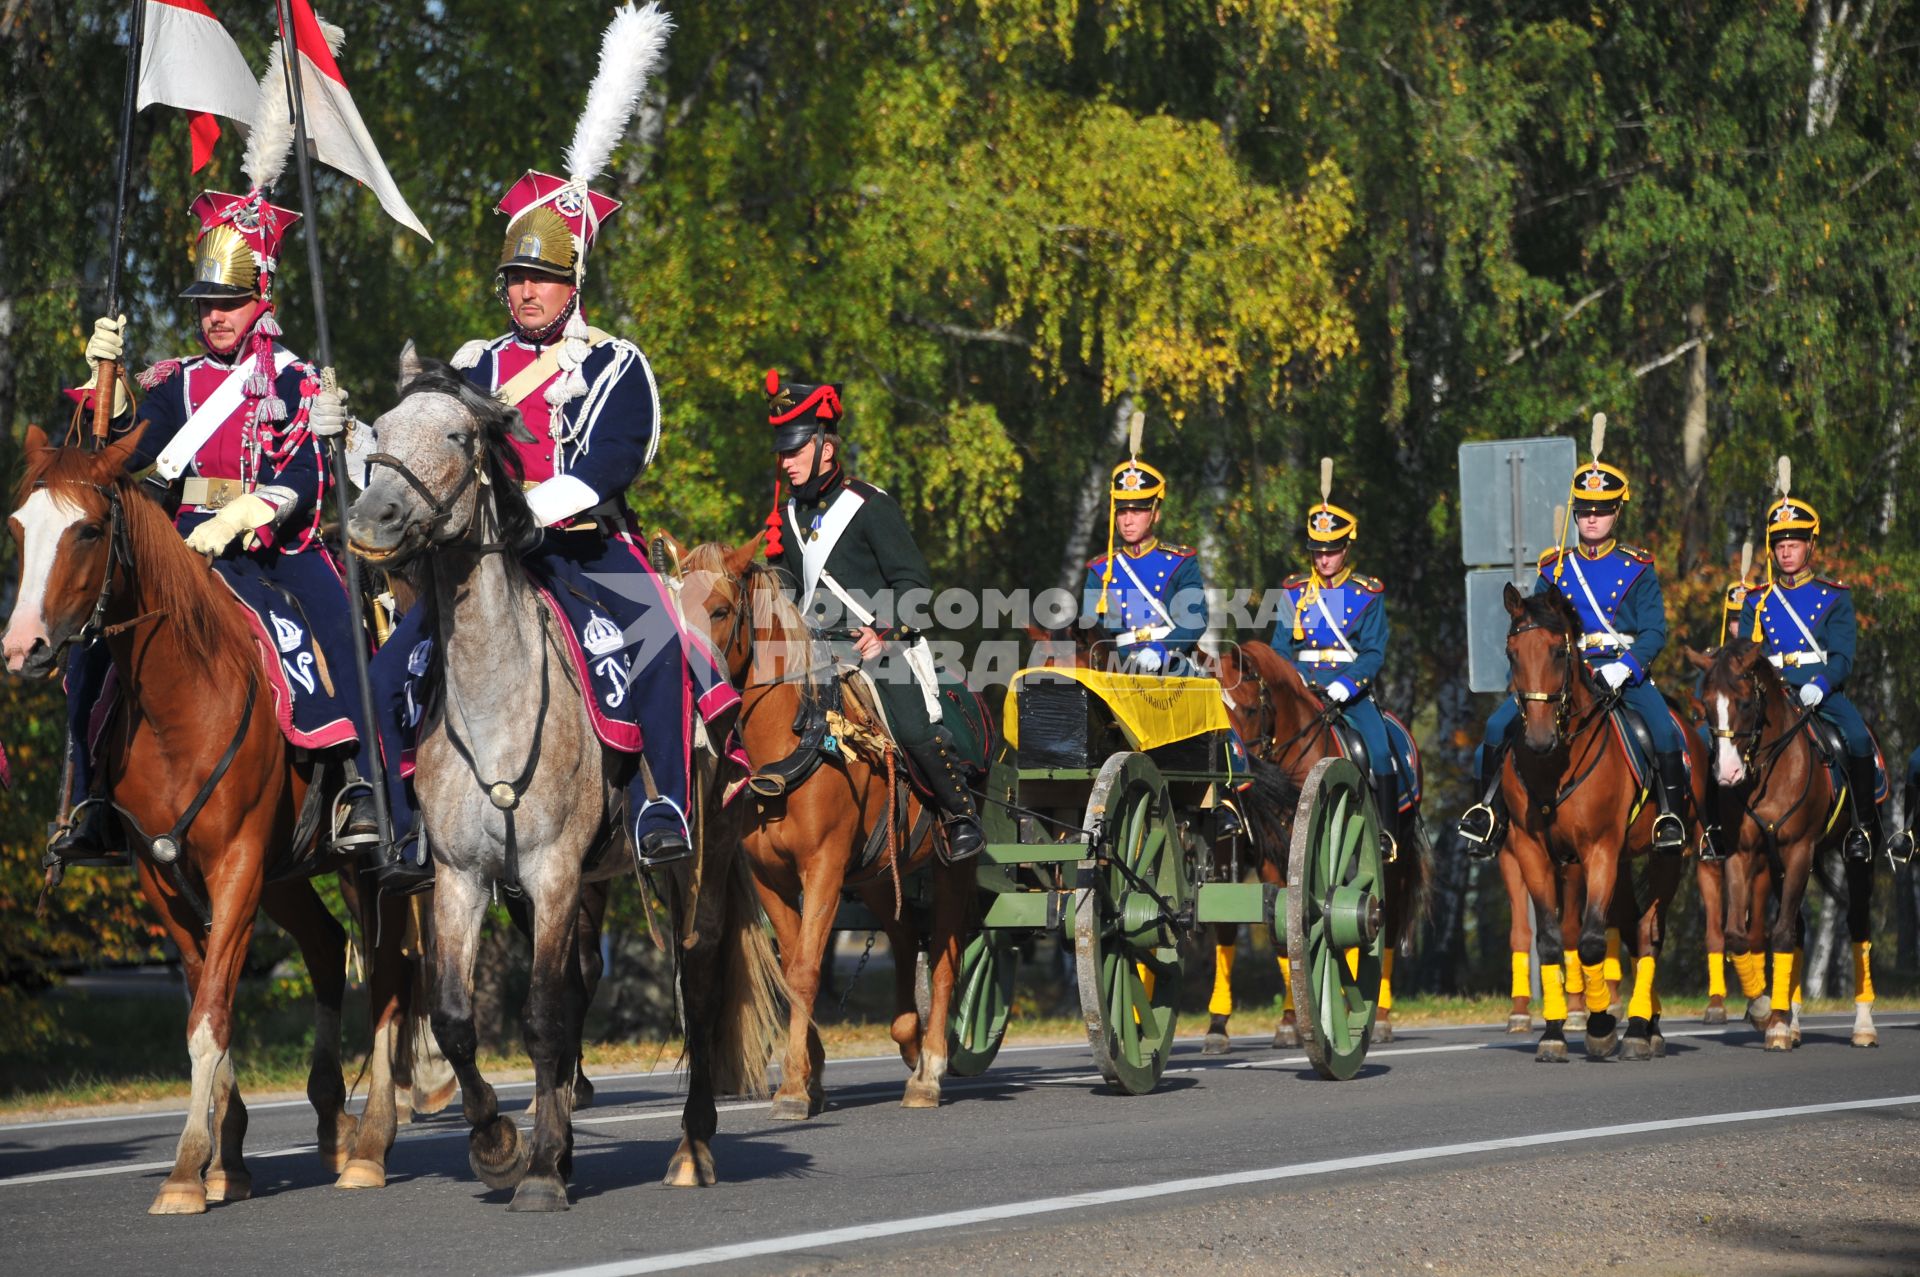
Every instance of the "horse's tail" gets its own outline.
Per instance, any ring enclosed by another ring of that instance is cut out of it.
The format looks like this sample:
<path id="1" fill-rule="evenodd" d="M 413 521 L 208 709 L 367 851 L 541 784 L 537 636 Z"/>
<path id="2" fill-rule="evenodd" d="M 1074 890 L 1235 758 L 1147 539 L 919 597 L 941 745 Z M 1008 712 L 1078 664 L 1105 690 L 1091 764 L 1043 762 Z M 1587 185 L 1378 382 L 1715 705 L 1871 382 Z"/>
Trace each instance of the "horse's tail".
<path id="1" fill-rule="evenodd" d="M 1391 938 L 1401 959 L 1410 959 L 1421 924 L 1428 915 L 1430 904 L 1431 872 L 1427 840 L 1417 807 L 1412 824 L 1415 830 L 1411 847 L 1400 847 L 1400 857 L 1404 867 L 1407 906 L 1403 912 L 1397 934 Z"/>
<path id="2" fill-rule="evenodd" d="M 711 1079 L 714 1093 L 764 1095 L 770 1092 L 768 1073 L 773 1052 L 785 1035 L 784 1005 L 788 997 L 787 986 L 763 917 L 746 855 L 736 847 L 724 879 L 719 939 L 719 990 L 712 1031 Z"/>

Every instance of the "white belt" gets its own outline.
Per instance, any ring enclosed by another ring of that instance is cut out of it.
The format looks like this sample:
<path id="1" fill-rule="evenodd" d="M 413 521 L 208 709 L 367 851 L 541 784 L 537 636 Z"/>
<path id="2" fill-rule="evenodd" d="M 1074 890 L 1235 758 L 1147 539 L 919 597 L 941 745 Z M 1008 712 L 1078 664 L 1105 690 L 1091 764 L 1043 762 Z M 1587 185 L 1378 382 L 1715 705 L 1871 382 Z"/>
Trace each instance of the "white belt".
<path id="1" fill-rule="evenodd" d="M 1163 640 L 1174 632 L 1173 625 L 1161 625 L 1157 626 L 1144 626 L 1124 631 L 1114 640 L 1117 647 L 1125 647 L 1146 642 Z"/>
<path id="2" fill-rule="evenodd" d="M 181 504 L 208 510 L 218 510 L 246 491 L 241 480 L 228 478 L 210 478 L 195 476 L 181 480 Z"/>
<path id="3" fill-rule="evenodd" d="M 1774 667 L 1819 665 L 1827 663 L 1824 654 L 1809 652 L 1774 653 L 1767 658 Z"/>
<path id="4" fill-rule="evenodd" d="M 1585 649 L 1628 650 L 1637 637 L 1635 634 L 1621 634 L 1617 635 L 1606 633 L 1590 633 L 1582 636 L 1580 646 Z"/>
<path id="5" fill-rule="evenodd" d="M 1338 648 L 1311 648 L 1300 650 L 1296 655 L 1296 659 L 1309 662 L 1342 664 L 1351 662 L 1357 659 L 1357 653 Z"/>

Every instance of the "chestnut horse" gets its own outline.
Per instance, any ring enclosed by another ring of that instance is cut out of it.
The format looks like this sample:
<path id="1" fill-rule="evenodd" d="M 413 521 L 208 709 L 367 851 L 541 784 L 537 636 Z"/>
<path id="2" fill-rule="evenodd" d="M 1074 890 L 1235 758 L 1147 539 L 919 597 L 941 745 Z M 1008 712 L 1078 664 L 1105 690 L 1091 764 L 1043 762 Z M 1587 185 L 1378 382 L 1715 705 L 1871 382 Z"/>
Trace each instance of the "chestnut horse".
<path id="1" fill-rule="evenodd" d="M 802 1121 L 824 1109 L 824 1053 L 812 1014 L 842 892 L 852 890 L 883 923 L 895 961 L 895 1015 L 889 1031 L 912 1075 L 905 1088 L 904 1108 L 937 1108 L 948 1058 L 947 1025 L 962 941 L 974 904 L 975 860 L 949 865 L 934 855 L 930 821 L 922 821 L 919 797 L 910 795 L 902 811 L 895 812 L 887 770 L 844 743 L 818 756 L 777 794 L 764 781 L 734 802 L 744 810 L 745 844 L 763 905 L 775 931 L 791 1002 L 788 1043 L 771 1117 Z M 759 538 L 733 549 L 714 542 L 674 553 L 682 565 L 681 603 L 690 626 L 705 632 L 743 695 L 737 733 L 757 774 L 801 758 L 808 748 L 795 731 L 804 704 L 842 676 L 784 591 L 776 571 L 756 562 Z M 900 877 L 931 862 L 934 898 L 929 939 L 930 1000 L 924 1020 L 916 1007 L 916 955 L 921 939 L 915 918 L 897 909 Z M 892 817 L 897 831 L 869 864 L 856 863 L 870 836 Z"/>
<path id="2" fill-rule="evenodd" d="M 244 1200 L 252 1190 L 241 1147 L 248 1120 L 230 1052 L 235 991 L 261 908 L 299 944 L 314 986 L 316 1027 L 306 1091 L 318 1114 L 318 1151 L 342 1187 L 379 1187 L 396 1128 L 395 1073 L 414 990 L 412 971 L 400 951 L 407 930 L 404 898 L 389 897 L 361 915 L 365 931 L 380 938 L 369 972 L 374 1034 L 367 1105 L 358 1121 L 347 1113 L 340 1059 L 340 1019 L 345 980 L 346 935 L 313 889 L 310 874 L 353 870 L 352 861 L 312 854 L 315 820 L 301 821 L 315 765 L 290 748 L 279 726 L 256 641 L 235 599 L 125 470 L 145 423 L 100 451 L 53 447 L 37 427 L 27 431 L 25 478 L 9 526 L 21 550 L 22 582 L 3 644 L 10 671 L 43 677 L 57 670 L 70 646 L 99 638 L 108 643 L 123 699 L 99 746 L 107 794 L 136 852 L 141 889 L 182 956 L 191 995 L 186 1034 L 192 1090 L 174 1165 L 149 1209 L 153 1214 L 198 1214 L 211 1202 Z"/>
<path id="3" fill-rule="evenodd" d="M 1266 643 L 1250 642 L 1222 650 L 1215 667 L 1232 724 L 1245 744 L 1254 767 L 1253 782 L 1242 799 L 1256 858 L 1255 869 L 1263 882 L 1284 886 L 1294 811 L 1306 776 L 1317 762 L 1342 750 L 1333 728 L 1338 708 L 1322 700 L 1293 664 Z M 1381 814 L 1382 827 L 1394 833 L 1398 847 L 1385 865 L 1384 928 L 1391 942 L 1383 951 L 1379 1008 L 1372 1041 L 1391 1042 L 1391 976 L 1395 955 L 1409 955 L 1422 909 L 1427 876 L 1424 840 L 1417 832 L 1418 812 Z M 1236 951 L 1238 926 L 1214 923 L 1216 972 L 1205 1051 L 1217 1054 L 1229 1050 L 1228 1022 L 1232 1011 L 1231 969 Z M 1272 1042 L 1277 1048 L 1299 1045 L 1296 1009 L 1292 1005 L 1287 956 L 1281 954 L 1283 1013 Z"/>
<path id="4" fill-rule="evenodd" d="M 1728 855 L 1724 863 L 1726 948 L 1738 962 L 1771 950 L 1771 980 L 1764 1026 L 1766 1050 L 1788 1050 L 1797 1043 L 1792 1011 L 1804 898 L 1818 859 L 1838 847 L 1846 825 L 1837 818 L 1842 800 L 1808 730 L 1814 710 L 1799 707 L 1758 643 L 1736 638 L 1710 656 L 1689 650 L 1688 659 L 1706 675 L 1701 695 L 1713 739 L 1716 815 Z M 1877 1046 L 1869 952 L 1873 862 L 1846 862 L 1845 898 L 1855 957 L 1855 1020 L 1852 1045 Z M 1770 892 L 1779 902 L 1770 934 L 1765 914 Z M 1827 884 L 1830 897 L 1841 896 L 1834 884 Z"/>
<path id="5" fill-rule="evenodd" d="M 1578 650 L 1582 629 L 1578 615 L 1556 590 L 1525 598 L 1509 584 L 1502 595 L 1511 620 L 1506 644 L 1523 730 L 1502 761 L 1502 792 L 1512 819 L 1507 839 L 1539 917 L 1556 919 L 1558 927 L 1542 926 L 1538 935 L 1546 1028 L 1535 1058 L 1553 1063 L 1566 1061 L 1564 953 L 1576 947 L 1582 965 L 1588 1013 L 1585 1048 L 1590 1058 L 1607 1058 L 1618 1045 L 1623 1059 L 1648 1060 L 1664 1053 L 1655 985 L 1657 956 L 1663 944 L 1667 911 L 1679 883 L 1680 856 L 1651 853 L 1655 807 L 1640 801 L 1640 789 L 1624 739 L 1609 723 L 1614 697 L 1604 696 Z M 1624 1045 L 1610 1010 L 1604 971 L 1609 921 L 1632 941 L 1635 975 Z M 1562 906 L 1559 866 L 1578 863 L 1585 901 L 1579 912 Z M 1690 732 L 1694 811 L 1703 810 L 1704 760 Z M 1630 861 L 1646 857 L 1647 906 L 1638 906 Z"/>

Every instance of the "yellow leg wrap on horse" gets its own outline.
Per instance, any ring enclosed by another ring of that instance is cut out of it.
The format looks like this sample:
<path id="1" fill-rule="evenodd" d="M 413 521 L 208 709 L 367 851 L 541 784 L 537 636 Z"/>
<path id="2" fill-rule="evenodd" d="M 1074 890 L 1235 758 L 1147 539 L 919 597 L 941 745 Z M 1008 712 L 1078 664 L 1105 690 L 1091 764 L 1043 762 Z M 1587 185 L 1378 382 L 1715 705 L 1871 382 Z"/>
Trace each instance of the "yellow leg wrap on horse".
<path id="1" fill-rule="evenodd" d="M 1392 1008 L 1391 980 L 1395 954 L 1390 946 L 1383 951 L 1381 960 L 1382 972 L 1377 1008 L 1381 1012 L 1389 1012 Z"/>
<path id="2" fill-rule="evenodd" d="M 1852 948 L 1854 971 L 1855 1002 L 1871 1004 L 1874 1000 L 1874 995 L 1869 954 L 1871 947 L 1871 941 L 1853 942 Z"/>
<path id="3" fill-rule="evenodd" d="M 1569 996 L 1583 994 L 1586 988 L 1582 969 L 1576 956 L 1569 955 L 1564 958 L 1564 970 L 1565 987 Z"/>
<path id="4" fill-rule="evenodd" d="M 1805 958 L 1804 949 L 1796 948 L 1792 954 L 1791 1002 L 1797 1006 L 1803 999 L 1803 991 L 1802 984 L 1805 966 Z"/>
<path id="5" fill-rule="evenodd" d="M 1542 969 L 1543 1003 L 1542 1012 L 1547 1021 L 1565 1020 L 1568 1011 L 1563 968 L 1554 964 L 1545 964 Z"/>
<path id="6" fill-rule="evenodd" d="M 1605 979 L 1616 984 L 1622 979 L 1623 971 L 1621 963 L 1621 935 L 1617 929 L 1609 928 L 1606 932 L 1606 952 L 1603 966 Z"/>
<path id="7" fill-rule="evenodd" d="M 1530 955 L 1525 952 L 1513 952 L 1511 956 L 1511 998 L 1531 998 L 1531 968 Z"/>
<path id="8" fill-rule="evenodd" d="M 1294 1010 L 1294 1005 L 1291 984 L 1291 965 L 1288 956 L 1281 956 L 1277 958 L 1283 985 L 1283 1010 Z"/>
<path id="9" fill-rule="evenodd" d="M 1634 983 L 1628 1006 L 1628 1014 L 1630 1018 L 1650 1019 L 1655 1012 L 1654 995 L 1655 959 L 1650 955 L 1635 958 L 1634 967 Z"/>
<path id="10" fill-rule="evenodd" d="M 1726 977 L 1726 956 L 1724 952 L 1709 952 L 1707 958 L 1710 997 L 1724 998 L 1727 994 Z"/>
<path id="11" fill-rule="evenodd" d="M 1209 1015 L 1230 1016 L 1233 1010 L 1231 974 L 1237 951 L 1236 944 L 1216 945 L 1215 975 L 1212 994 L 1208 1005 Z"/>
<path id="12" fill-rule="evenodd" d="M 1344 958 L 1351 978 L 1357 980 L 1360 955 L 1358 948 L 1351 948 L 1344 951 Z"/>
<path id="13" fill-rule="evenodd" d="M 1764 955 L 1749 952 L 1734 956 L 1733 961 L 1743 996 L 1752 999 L 1766 992 L 1764 974 Z"/>
<path id="14" fill-rule="evenodd" d="M 1773 954 L 1771 997 L 1774 1009 L 1783 1012 L 1788 1009 L 1794 984 L 1793 980 L 1796 963 L 1792 953 Z"/>
<path id="15" fill-rule="evenodd" d="M 1589 1013 L 1600 1013 L 1606 1011 L 1610 1003 L 1609 993 L 1606 984 L 1603 965 L 1585 966 L 1583 972 L 1586 1005 Z"/>

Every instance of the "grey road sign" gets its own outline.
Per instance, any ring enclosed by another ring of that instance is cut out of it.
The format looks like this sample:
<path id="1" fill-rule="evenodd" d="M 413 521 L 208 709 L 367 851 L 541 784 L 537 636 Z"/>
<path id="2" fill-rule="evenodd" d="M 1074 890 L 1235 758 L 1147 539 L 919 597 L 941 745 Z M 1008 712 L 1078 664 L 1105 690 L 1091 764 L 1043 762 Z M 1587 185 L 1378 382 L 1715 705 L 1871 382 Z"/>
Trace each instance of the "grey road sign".
<path id="1" fill-rule="evenodd" d="M 1467 564 L 1466 618 L 1469 652 L 1469 687 L 1476 692 L 1504 691 L 1509 681 L 1504 644 L 1509 619 L 1500 600 L 1503 587 L 1510 582 L 1528 593 L 1536 576 L 1539 556 L 1560 541 L 1556 509 L 1564 507 L 1577 458 L 1574 440 L 1565 436 L 1462 444 L 1459 450 L 1463 563 Z"/>
<path id="2" fill-rule="evenodd" d="M 1459 451 L 1462 541 L 1462 562 L 1469 567 L 1511 563 L 1536 564 L 1540 554 L 1556 543 L 1555 507 L 1565 505 L 1576 460 L 1575 442 L 1569 437 L 1548 437 L 1461 444 Z M 1513 530 L 1519 528 L 1518 545 Z"/>

